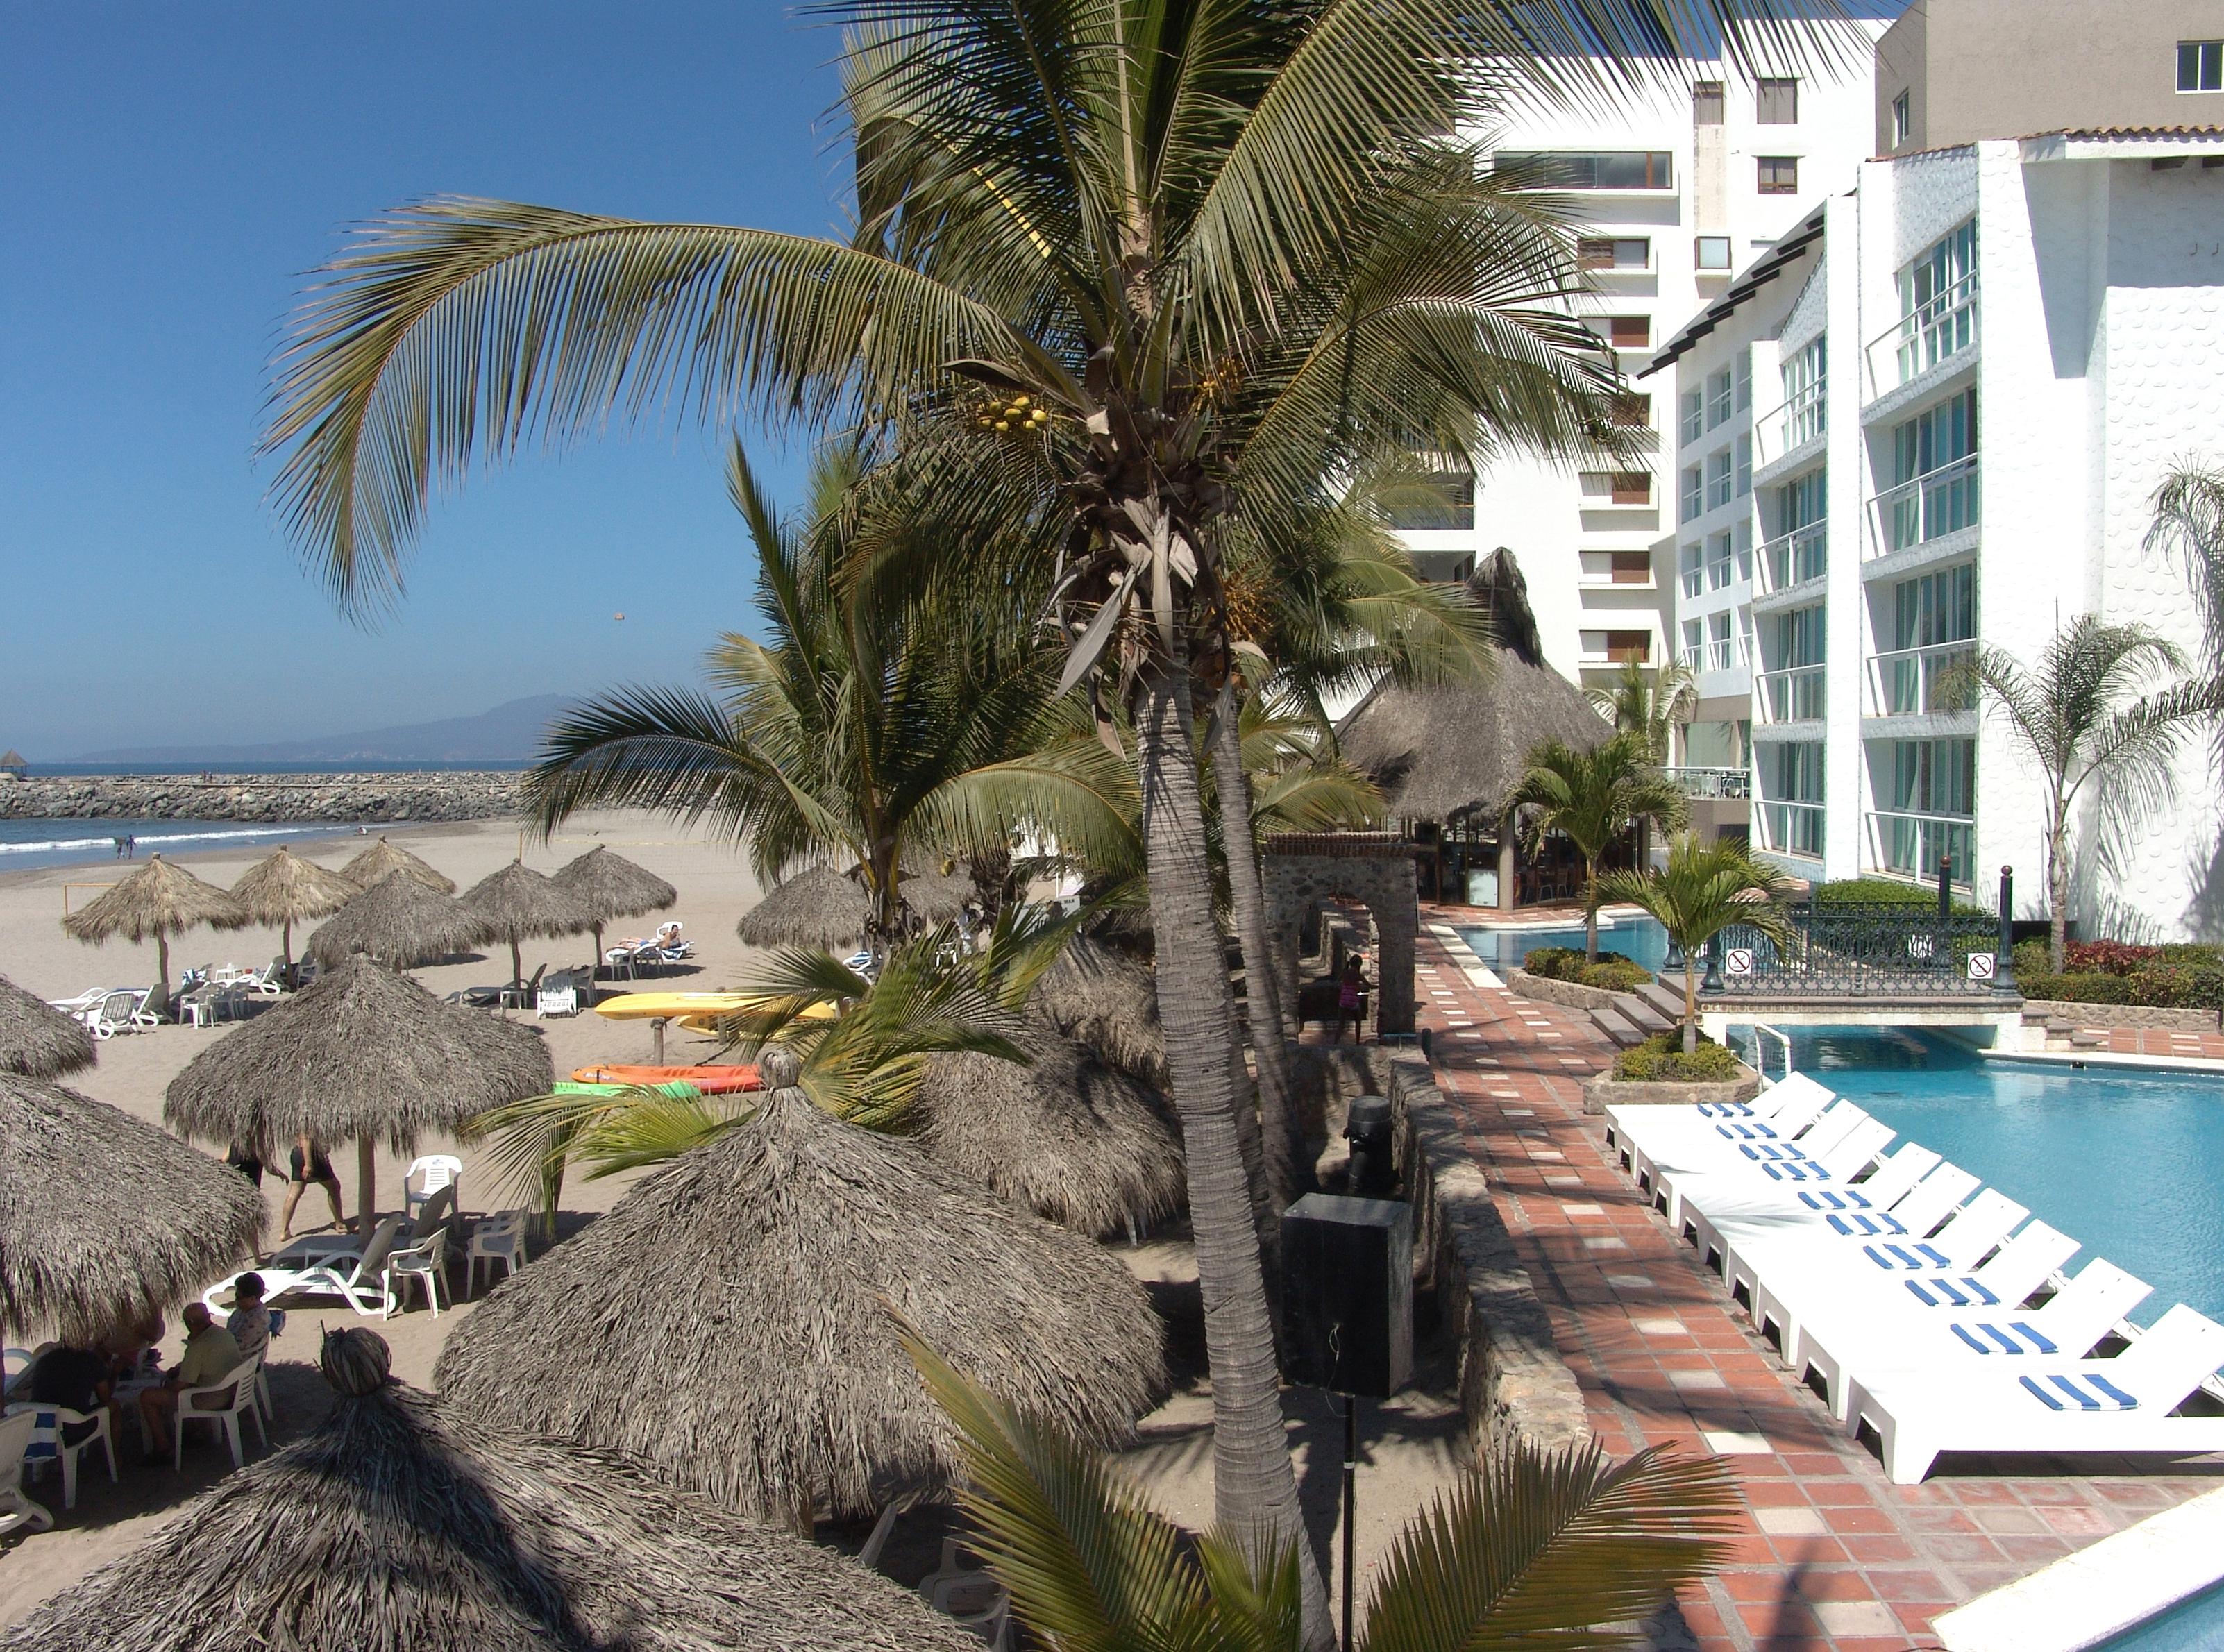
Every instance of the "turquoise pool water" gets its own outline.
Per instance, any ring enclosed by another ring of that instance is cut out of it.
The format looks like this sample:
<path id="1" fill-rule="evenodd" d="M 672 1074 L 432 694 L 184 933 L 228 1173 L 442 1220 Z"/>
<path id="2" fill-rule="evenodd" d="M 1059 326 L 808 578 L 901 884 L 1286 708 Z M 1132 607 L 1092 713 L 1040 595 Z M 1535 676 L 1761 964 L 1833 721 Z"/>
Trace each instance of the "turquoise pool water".
<path id="1" fill-rule="evenodd" d="M 2224 1585 L 2196 1594 L 2171 1609 L 2099 1644 L 2093 1652 L 2209 1652 L 2224 1644 Z"/>
<path id="2" fill-rule="evenodd" d="M 1529 951 L 1541 948 L 1565 947 L 1579 951 L 1584 947 L 1584 930 L 1580 924 L 1570 928 L 1543 930 L 1462 928 L 1458 933 L 1485 964 L 1500 970 L 1518 967 Z M 1616 952 L 1650 969 L 1659 970 L 1668 949 L 1665 930 L 1652 918 L 1638 919 L 1601 922 L 1599 941 L 1601 949 Z"/>
<path id="3" fill-rule="evenodd" d="M 2094 1255 L 2105 1256 L 2155 1288 L 2133 1318 L 2144 1325 L 2181 1300 L 2214 1318 L 2224 1319 L 2224 1200 L 2218 1176 L 2224 1165 L 2224 1080 L 2191 1074 L 2104 1072 L 1986 1061 L 1952 1039 L 1911 1031 L 1788 1027 L 1795 1066 L 1860 1104 L 1905 1136 L 1946 1156 L 2082 1244 L 2073 1270 Z M 1779 1070 L 1781 1047 L 1770 1048 L 1769 1067 Z"/>

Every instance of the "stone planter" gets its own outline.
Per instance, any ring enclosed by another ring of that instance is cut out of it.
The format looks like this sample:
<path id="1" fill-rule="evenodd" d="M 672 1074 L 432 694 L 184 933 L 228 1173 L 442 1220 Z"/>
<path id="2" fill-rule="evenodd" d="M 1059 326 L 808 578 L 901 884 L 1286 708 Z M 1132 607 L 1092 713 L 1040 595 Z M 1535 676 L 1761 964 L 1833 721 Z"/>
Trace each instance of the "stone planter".
<path id="1" fill-rule="evenodd" d="M 1759 1094 L 1761 1083 L 1759 1073 L 1741 1062 L 1737 1078 L 1709 1081 L 1625 1081 L 1614 1079 L 1610 1069 L 1586 1081 L 1583 1088 L 1585 1113 L 1600 1113 L 1608 1106 L 1645 1105 L 1715 1104 L 1748 1100 Z"/>
<path id="2" fill-rule="evenodd" d="M 1587 985 L 1535 975 L 1517 967 L 1506 973 L 1507 985 L 1518 997 L 1589 1012 L 1602 1008 L 1617 1008 L 1623 999 L 1631 995 Z"/>

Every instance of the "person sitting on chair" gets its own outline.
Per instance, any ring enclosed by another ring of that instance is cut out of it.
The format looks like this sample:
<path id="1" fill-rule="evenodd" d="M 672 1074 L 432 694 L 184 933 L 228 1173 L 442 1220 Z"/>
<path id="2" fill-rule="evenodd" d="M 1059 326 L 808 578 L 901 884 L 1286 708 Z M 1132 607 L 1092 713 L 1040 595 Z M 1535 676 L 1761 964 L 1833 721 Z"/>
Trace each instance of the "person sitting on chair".
<path id="1" fill-rule="evenodd" d="M 242 1363 L 243 1357 L 236 1340 L 225 1327 L 217 1325 L 205 1304 L 196 1301 L 185 1306 L 181 1316 L 187 1339 L 178 1365 L 166 1374 L 161 1384 L 142 1391 L 138 1403 L 150 1439 L 168 1438 L 181 1390 L 212 1384 Z M 198 1397 L 194 1409 L 200 1410 L 227 1409 L 229 1397 L 219 1394 Z M 148 1456 L 149 1463 L 161 1460 L 157 1454 Z"/>
<path id="2" fill-rule="evenodd" d="M 260 1275 L 251 1271 L 240 1275 L 234 1283 L 234 1306 L 226 1319 L 225 1327 L 234 1339 L 243 1359 L 264 1353 L 273 1330 L 272 1315 L 265 1304 L 265 1284 Z"/>
<path id="3" fill-rule="evenodd" d="M 23 1379 L 22 1397 L 36 1404 L 56 1406 L 85 1415 L 86 1421 L 62 1425 L 60 1437 L 64 1447 L 74 1447 L 94 1434 L 98 1424 L 92 1415 L 101 1407 L 112 1405 L 111 1353 L 101 1346 L 75 1347 L 59 1343 L 38 1355 Z M 121 1421 L 112 1418 L 111 1439 L 115 1424 Z"/>
<path id="4" fill-rule="evenodd" d="M 292 1223 L 299 1203 L 308 1185 L 313 1182 L 324 1188 L 332 1212 L 333 1230 L 344 1231 L 340 1182 L 326 1155 L 304 1132 L 291 1151 L 288 1192 L 281 1211 L 281 1245 L 290 1240 Z"/>

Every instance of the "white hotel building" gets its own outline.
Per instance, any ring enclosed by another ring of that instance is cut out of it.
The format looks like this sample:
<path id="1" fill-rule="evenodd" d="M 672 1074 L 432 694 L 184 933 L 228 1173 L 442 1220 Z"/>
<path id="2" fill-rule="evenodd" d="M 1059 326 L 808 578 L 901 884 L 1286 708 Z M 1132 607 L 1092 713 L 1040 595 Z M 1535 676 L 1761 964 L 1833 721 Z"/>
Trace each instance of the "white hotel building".
<path id="1" fill-rule="evenodd" d="M 1550 173 L 1583 213 L 1578 252 L 1595 289 L 1581 307 L 1623 370 L 1634 377 L 1680 325 L 1729 288 L 1734 273 L 1801 219 L 1826 189 L 1842 186 L 1869 149 L 1873 117 L 1870 47 L 1882 23 L 1835 24 L 1812 62 L 1752 79 L 1723 61 L 1690 60 L 1663 74 L 1651 93 L 1602 118 L 1595 110 L 1528 111 L 1488 138 L 1494 154 Z M 1602 685 L 1627 658 L 1658 664 L 1665 655 L 1673 573 L 1675 437 L 1665 394 L 1633 382 L 1626 413 L 1640 453 L 1638 460 L 1556 467 L 1516 461 L 1491 468 L 1469 499 L 1433 525 L 1417 516 L 1398 523 L 1423 571 L 1434 578 L 1463 578 L 1480 556 L 1501 545 L 1513 550 L 1526 577 L 1549 663 L 1573 681 Z"/>
<path id="2" fill-rule="evenodd" d="M 1750 747 L 1751 810 L 1722 822 L 1804 877 L 1934 876 L 1941 857 L 1983 898 L 2004 864 L 2016 867 L 2019 917 L 2044 912 L 2042 778 L 2000 719 L 1941 703 L 1940 675 L 1981 642 L 2031 659 L 2060 622 L 2082 611 L 2151 626 L 2196 655 L 2202 640 L 2178 566 L 2142 549 L 2152 489 L 2171 460 L 2194 453 L 2224 461 L 2224 85 L 2205 97 L 2199 40 L 2185 93 L 2168 90 L 2180 41 L 2151 41 L 2155 80 L 2137 102 L 2176 115 L 2172 123 L 1937 143 L 1940 99 L 1927 148 L 1910 91 L 1941 78 L 1939 28 L 1956 0 L 1932 0 L 1930 55 L 1888 83 L 1890 35 L 1880 51 L 1878 159 L 1862 163 L 1665 346 L 1644 378 L 1673 410 L 1677 647 L 1702 667 L 1700 719 L 1688 730 L 1686 763 L 1732 768 Z M 2107 830 L 2088 798 L 2074 917 L 2107 934 L 2166 939 L 2224 933 L 2224 819 L 2204 741 L 2192 738 L 2177 766 L 2175 801 Z M 2057 75 L 2096 61 L 2059 36 L 2046 44 Z"/>

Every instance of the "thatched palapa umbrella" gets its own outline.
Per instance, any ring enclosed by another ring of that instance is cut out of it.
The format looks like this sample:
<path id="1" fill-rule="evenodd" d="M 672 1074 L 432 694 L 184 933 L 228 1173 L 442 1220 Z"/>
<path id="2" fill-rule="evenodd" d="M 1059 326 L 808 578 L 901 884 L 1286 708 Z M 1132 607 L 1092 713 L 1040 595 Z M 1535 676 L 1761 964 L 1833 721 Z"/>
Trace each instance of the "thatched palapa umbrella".
<path id="1" fill-rule="evenodd" d="M 755 1114 L 644 1181 L 584 1232 L 497 1288 L 449 1338 L 434 1373 L 444 1402 L 487 1424 L 566 1441 L 604 1443 L 643 1459 L 660 1478 L 709 1493 L 745 1514 L 793 1520 L 865 1511 L 895 1486 L 950 1477 L 957 1468 L 951 1427 L 925 1392 L 895 1332 L 898 1314 L 959 1369 L 1004 1397 L 1054 1417 L 1097 1441 L 1122 1436 L 1165 1390 L 1161 1327 L 1129 1271 L 1092 1243 L 1015 1210 L 938 1164 L 917 1144 L 833 1120 L 796 1088 L 796 1057 L 776 1046 L 759 1056 L 768 1092 Z"/>
<path id="2" fill-rule="evenodd" d="M 603 961 L 603 930 L 610 918 L 641 916 L 670 908 L 679 899 L 673 885 L 602 846 L 569 861 L 551 876 L 551 881 L 577 899 L 591 914 L 594 948 L 589 978 L 591 982 Z"/>
<path id="3" fill-rule="evenodd" d="M 868 894 L 855 876 L 820 866 L 800 872 L 767 892 L 757 905 L 739 920 L 736 932 L 745 943 L 764 947 L 793 946 L 833 948 L 855 946 L 862 941 L 870 924 L 871 906 Z"/>
<path id="4" fill-rule="evenodd" d="M 957 921 L 968 905 L 977 899 L 977 892 L 970 878 L 960 873 L 943 873 L 938 872 L 902 876 L 899 882 L 899 892 L 904 903 L 916 917 L 926 924 L 934 924 Z"/>
<path id="5" fill-rule="evenodd" d="M 414 981 L 359 956 L 342 960 L 307 987 L 203 1051 L 172 1081 L 166 1094 L 165 1120 L 174 1129 L 213 1143 L 285 1144 L 305 1133 L 321 1147 L 354 1138 L 359 1148 L 359 1229 L 368 1236 L 375 1207 L 375 1146 L 382 1138 L 396 1154 L 412 1151 L 420 1133 L 456 1131 L 465 1120 L 493 1107 L 549 1091 L 553 1080 L 550 1057 L 539 1035 L 523 1025 L 443 1003 Z"/>
<path id="6" fill-rule="evenodd" d="M 366 954 L 399 969 L 473 947 L 490 938 L 483 918 L 400 869 L 396 869 L 353 899 L 310 935 L 304 951 L 324 969 L 332 969 L 355 954 Z"/>
<path id="7" fill-rule="evenodd" d="M 483 919 L 487 939 L 507 942 L 513 957 L 513 988 L 522 987 L 521 943 L 525 938 L 572 936 L 595 926 L 595 915 L 578 896 L 560 887 L 550 879 L 515 861 L 478 882 L 459 899 L 462 905 Z"/>
<path id="8" fill-rule="evenodd" d="M 1119 951 L 1084 936 L 1071 940 L 1037 983 L 1029 999 L 1030 1006 L 1065 1033 L 1088 1046 L 1114 1067 L 1163 1093 L 1170 1087 L 1153 976 L 1149 968 Z"/>
<path id="9" fill-rule="evenodd" d="M 778 1648 L 793 1652 L 978 1652 L 980 1641 L 898 1586 L 839 1554 L 655 1483 L 612 1453 L 581 1451 L 458 1424 L 433 1398 L 382 1376 L 386 1345 L 360 1327 L 329 1337 L 322 1363 L 338 1395 L 330 1414 L 306 1435 L 218 1484 L 142 1547 L 98 1570 L 0 1636 L 5 1652 L 349 1652 L 453 1648 L 483 1652 L 708 1652 L 714 1648 Z"/>
<path id="10" fill-rule="evenodd" d="M 88 1337 L 168 1309 L 254 1253 L 265 1212 L 261 1199 L 234 1170 L 155 1127 L 69 1089 L 12 1075 L 0 1075 L 0 1326 L 13 1333 L 53 1329 L 69 1338 Z"/>
<path id="11" fill-rule="evenodd" d="M 231 894 L 172 864 L 158 854 L 81 910 L 61 920 L 66 934 L 97 946 L 118 936 L 137 943 L 151 936 L 158 942 L 158 973 L 154 1013 L 167 1018 L 168 1009 L 167 936 L 205 924 L 222 930 L 238 929 L 250 922 L 247 911 Z"/>
<path id="12" fill-rule="evenodd" d="M 927 1122 L 919 1139 L 936 1159 L 1034 1213 L 1091 1238 L 1138 1229 L 1181 1207 L 1185 1189 L 1181 1144 L 1164 1102 L 1140 1081 L 1114 1069 L 1039 1015 L 1031 1016 L 1014 1043 L 1032 1058 L 1029 1065 L 968 1052 L 932 1057 L 919 1098 Z"/>
<path id="13" fill-rule="evenodd" d="M 48 1080 L 92 1066 L 96 1058 L 95 1043 L 89 1027 L 0 976 L 0 1072 Z"/>
<path id="14" fill-rule="evenodd" d="M 292 975 L 291 927 L 294 922 L 335 913 L 362 892 L 358 886 L 339 874 L 295 855 L 284 845 L 250 868 L 234 885 L 231 892 L 257 924 L 281 925 L 283 956 L 289 984 Z"/>
<path id="15" fill-rule="evenodd" d="M 444 895 L 454 895 L 458 884 L 420 858 L 395 846 L 382 835 L 370 848 L 355 856 L 341 870 L 340 874 L 363 889 L 370 888 L 395 871 L 404 872 L 427 888 Z"/>

